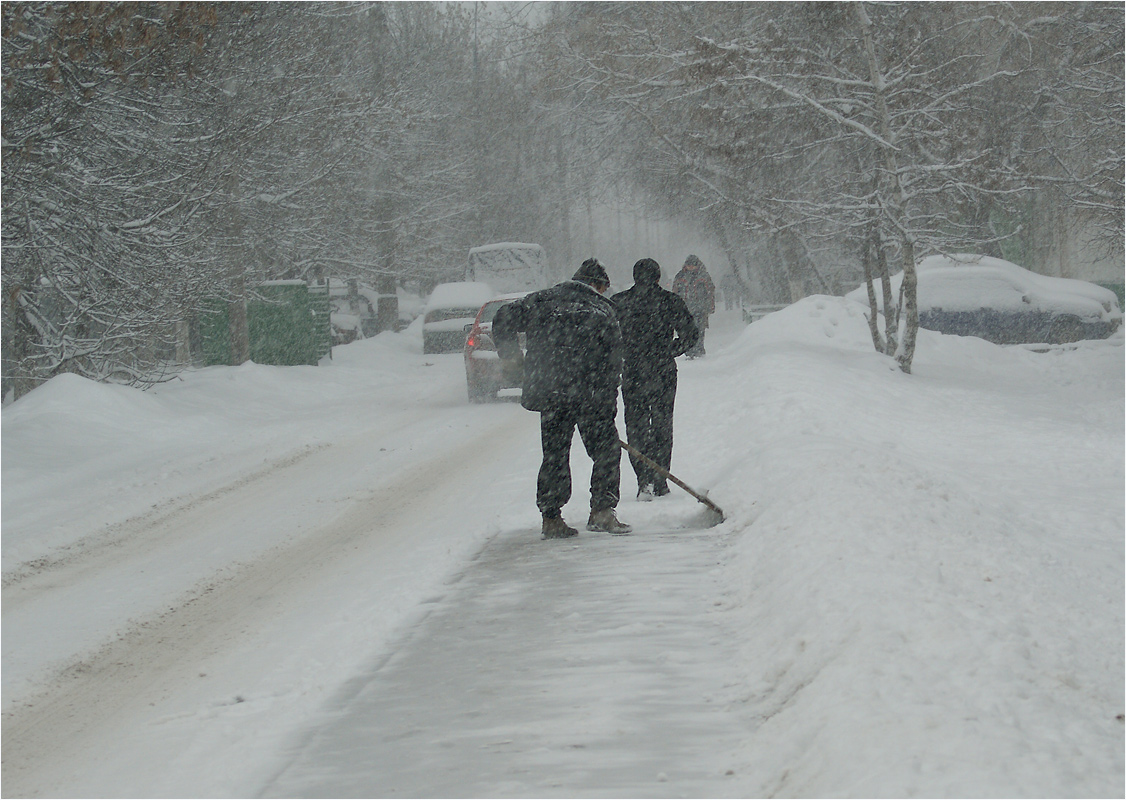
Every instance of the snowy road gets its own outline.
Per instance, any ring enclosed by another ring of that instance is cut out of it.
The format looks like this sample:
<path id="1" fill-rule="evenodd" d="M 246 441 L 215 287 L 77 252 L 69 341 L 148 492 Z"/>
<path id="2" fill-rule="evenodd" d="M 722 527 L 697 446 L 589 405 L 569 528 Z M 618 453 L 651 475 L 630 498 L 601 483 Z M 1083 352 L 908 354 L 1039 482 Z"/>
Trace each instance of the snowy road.
<path id="1" fill-rule="evenodd" d="M 302 505 L 291 503 L 344 454 L 330 447 L 273 467 L 225 490 L 183 504 L 150 524 L 131 523 L 108 541 L 87 547 L 80 555 L 49 564 L 4 589 L 4 636 L 17 641 L 43 634 L 35 626 L 45 617 L 67 621 L 65 635 L 51 636 L 51 647 L 36 650 L 42 661 L 26 667 L 33 672 L 54 663 L 67 664 L 44 695 L 6 720 L 5 782 L 18 787 L 21 765 L 53 761 L 48 773 L 62 779 L 77 751 L 89 746 L 91 731 L 104 738 L 107 720 L 142 712 L 196 679 L 208 677 L 194 666 L 214 656 L 243 649 L 267 630 L 311 623 L 300 612 L 313 596 L 339 581 L 338 573 L 366 568 L 371 580 L 394 581 L 381 565 L 390 564 L 397 573 L 427 550 L 427 535 L 443 534 L 442 526 L 458 524 L 448 511 L 435 514 L 464 491 L 464 463 L 469 457 L 503 458 L 509 430 L 520 427 L 521 418 L 510 416 L 396 475 L 394 480 L 359 497 L 328 525 L 297 531 L 268 548 L 252 550 L 237 534 L 254 526 L 292 531 Z M 128 588 L 136 575 L 157 575 L 166 595 L 147 594 L 139 602 Z M 176 569 L 190 551 L 211 550 L 219 558 L 200 561 L 196 570 Z M 107 630 L 117 631 L 112 641 L 98 642 L 93 636 Z M 377 441 L 355 440 L 348 447 L 376 448 Z M 309 635 L 298 626 L 285 637 Z M 83 603 L 89 597 L 107 598 L 100 604 Z M 11 661 L 21 666 L 21 653 L 16 648 Z M 345 593 L 333 601 L 349 603 Z"/>
<path id="2" fill-rule="evenodd" d="M 693 532 L 700 506 L 682 492 L 642 505 L 624 459 L 620 515 L 637 529 L 625 538 L 584 532 L 576 541 L 540 542 L 533 490 L 539 458 L 537 417 L 512 404 L 467 405 L 460 356 L 423 356 L 418 336 L 389 334 L 338 349 L 330 366 L 211 368 L 146 393 L 61 376 L 3 411 L 3 786 L 5 796 L 1120 796 L 1123 792 L 1123 338 L 1042 353 L 921 332 L 913 377 L 874 353 L 859 309 L 840 298 L 810 298 L 743 331 L 737 315 L 718 315 L 705 359 L 681 365 L 674 471 L 725 507 L 725 525 Z M 564 517 L 581 524 L 586 512 L 589 463 L 576 441 L 573 454 L 575 492 Z"/>

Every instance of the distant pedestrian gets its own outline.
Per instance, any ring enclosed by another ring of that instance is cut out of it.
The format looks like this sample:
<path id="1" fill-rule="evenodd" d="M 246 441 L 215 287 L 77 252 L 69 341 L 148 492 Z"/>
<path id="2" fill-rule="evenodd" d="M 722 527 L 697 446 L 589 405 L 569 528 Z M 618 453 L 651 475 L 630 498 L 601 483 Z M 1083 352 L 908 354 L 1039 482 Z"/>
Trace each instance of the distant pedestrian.
<path id="1" fill-rule="evenodd" d="M 673 413 L 677 382 L 677 368 L 674 360 L 695 345 L 699 337 L 697 326 L 685 302 L 677 295 L 660 287 L 661 268 L 655 260 L 647 258 L 638 261 L 633 268 L 634 286 L 613 296 L 624 343 L 622 390 L 626 431 L 629 444 L 669 471 L 673 444 Z M 668 494 L 670 490 L 665 477 L 631 454 L 630 459 L 637 478 L 639 499 L 648 500 Z"/>
<path id="2" fill-rule="evenodd" d="M 571 496 L 570 448 L 576 426 L 593 465 L 587 530 L 624 534 L 631 528 L 617 519 L 615 509 L 619 500 L 621 450 L 615 421 L 622 362 L 622 337 L 613 304 L 604 295 L 611 284 L 606 270 L 596 259 L 587 259 L 571 279 L 503 306 L 493 320 L 492 332 L 500 358 L 510 362 L 523 361 L 523 407 L 540 413 L 541 441 L 543 457 L 537 480 L 537 504 L 542 516 L 541 534 L 545 539 L 575 536 L 578 530 L 565 524 L 560 512 Z M 518 332 L 526 333 L 527 355 L 522 355 L 518 341 Z"/>
<path id="3" fill-rule="evenodd" d="M 690 359 L 705 355 L 704 342 L 705 332 L 708 326 L 708 318 L 715 310 L 715 286 L 702 261 L 696 255 L 689 255 L 686 259 L 683 267 L 673 280 L 672 290 L 684 300 L 695 321 L 700 334 L 696 345 L 686 352 Z"/>

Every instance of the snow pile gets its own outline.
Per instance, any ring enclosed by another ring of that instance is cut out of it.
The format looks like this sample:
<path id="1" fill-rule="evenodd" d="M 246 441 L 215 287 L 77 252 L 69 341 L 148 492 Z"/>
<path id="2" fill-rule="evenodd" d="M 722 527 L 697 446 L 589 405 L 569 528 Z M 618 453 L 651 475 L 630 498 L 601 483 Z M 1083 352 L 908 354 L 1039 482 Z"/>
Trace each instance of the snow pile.
<path id="1" fill-rule="evenodd" d="M 400 287 L 396 290 L 398 299 L 399 319 L 405 323 L 409 323 L 422 314 L 425 304 L 424 299 L 419 296 Z M 369 299 L 377 308 L 378 302 L 378 293 L 373 299 L 369 294 Z"/>
<path id="2" fill-rule="evenodd" d="M 419 367 L 416 351 L 421 349 L 421 320 L 408 334 L 386 334 L 345 347 L 336 347 L 324 366 L 273 367 L 248 363 L 238 367 L 210 367 L 189 372 L 179 379 L 144 392 L 130 387 L 101 384 L 70 374 L 58 376 L 3 410 L 3 557 L 5 574 L 16 563 L 42 557 L 55 548 L 64 548 L 98 528 L 138 515 L 175 496 L 211 491 L 267 462 L 283 459 L 330 442 L 350 430 L 372 424 L 400 406 L 408 408 L 433 393 L 433 386 Z"/>
<path id="3" fill-rule="evenodd" d="M 753 795 L 840 796 L 1051 796 L 1120 794 L 1123 787 L 1123 365 L 1121 341 L 1043 354 L 920 330 L 915 375 L 906 376 L 872 350 L 863 313 L 849 300 L 814 296 L 758 322 L 733 346 L 706 363 L 707 419 L 678 428 L 679 465 L 704 474 L 712 463 L 713 492 L 740 533 L 726 567 L 742 625 L 745 684 L 728 699 L 759 722 L 746 744 L 747 771 L 763 780 L 749 789 Z M 677 408 L 705 407 L 702 399 L 681 396 Z M 693 438 L 705 443 L 688 464 Z"/>

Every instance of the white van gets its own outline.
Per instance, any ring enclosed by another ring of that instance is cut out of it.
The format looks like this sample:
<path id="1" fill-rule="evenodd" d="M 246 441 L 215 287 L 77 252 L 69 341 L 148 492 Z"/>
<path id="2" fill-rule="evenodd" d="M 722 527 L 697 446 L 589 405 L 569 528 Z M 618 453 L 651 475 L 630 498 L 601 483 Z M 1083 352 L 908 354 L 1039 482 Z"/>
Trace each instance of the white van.
<path id="1" fill-rule="evenodd" d="M 544 250 L 539 244 L 505 242 L 487 245 L 470 249 L 465 276 L 466 281 L 488 283 L 497 293 L 508 293 L 533 291 L 545 288 L 551 284 L 548 261 Z"/>

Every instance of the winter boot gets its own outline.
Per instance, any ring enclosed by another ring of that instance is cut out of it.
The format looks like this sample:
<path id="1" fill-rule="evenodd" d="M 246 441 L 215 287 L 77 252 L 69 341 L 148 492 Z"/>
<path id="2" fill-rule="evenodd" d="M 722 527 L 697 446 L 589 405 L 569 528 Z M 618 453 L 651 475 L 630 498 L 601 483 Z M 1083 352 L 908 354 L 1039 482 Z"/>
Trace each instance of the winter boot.
<path id="1" fill-rule="evenodd" d="M 595 531 L 606 532 L 616 534 L 622 534 L 627 533 L 631 530 L 631 526 L 620 521 L 616 517 L 615 510 L 611 508 L 596 511 L 592 511 L 588 519 L 587 526 L 587 531 Z"/>
<path id="2" fill-rule="evenodd" d="M 646 484 L 639 487 L 637 497 L 638 501 L 645 502 L 651 502 L 655 497 L 655 492 L 653 484 Z"/>
<path id="3" fill-rule="evenodd" d="M 566 538 L 575 536 L 579 533 L 575 528 L 568 526 L 561 517 L 549 518 L 545 516 L 542 520 L 542 524 L 541 533 L 542 539 Z"/>

